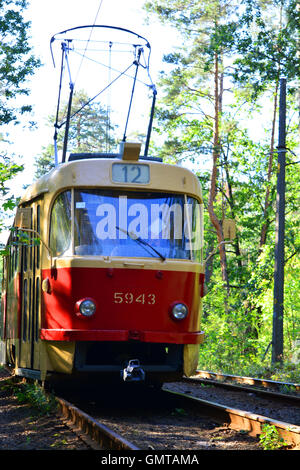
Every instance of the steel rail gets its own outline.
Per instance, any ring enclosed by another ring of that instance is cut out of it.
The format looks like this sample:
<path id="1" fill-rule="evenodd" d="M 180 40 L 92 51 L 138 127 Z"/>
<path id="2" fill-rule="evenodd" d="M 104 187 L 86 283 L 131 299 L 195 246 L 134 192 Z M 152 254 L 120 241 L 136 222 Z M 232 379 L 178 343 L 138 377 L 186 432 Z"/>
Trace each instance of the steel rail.
<path id="1" fill-rule="evenodd" d="M 271 419 L 271 418 L 235 408 L 230 408 L 227 406 L 205 400 L 179 392 L 168 390 L 163 390 L 163 392 L 182 400 L 185 404 L 192 403 L 199 407 L 203 413 L 215 419 L 217 422 L 226 423 L 231 429 L 247 431 L 250 436 L 257 437 L 262 433 L 264 424 L 274 425 L 279 435 L 285 442 L 294 446 L 300 449 L 300 426 Z"/>
<path id="2" fill-rule="evenodd" d="M 140 449 L 97 420 L 62 398 L 56 397 L 61 415 L 66 419 L 68 423 L 71 423 L 73 430 L 77 430 L 83 433 L 82 436 L 84 441 L 87 436 L 93 441 L 89 444 L 96 449 L 100 447 L 103 450 L 140 450 Z M 96 446 L 92 444 L 96 442 Z"/>
<path id="3" fill-rule="evenodd" d="M 258 388 L 257 389 L 258 385 L 251 386 L 239 385 L 231 383 L 216 380 L 212 379 L 204 379 L 200 377 L 184 377 L 181 381 L 188 383 L 200 384 L 211 385 L 218 387 L 222 387 L 227 389 L 236 390 L 242 392 L 247 392 L 254 393 L 258 395 L 267 396 L 276 399 L 280 399 L 280 400 L 284 399 L 294 403 L 299 404 L 300 402 L 300 395 L 288 394 L 282 393 L 264 388 Z"/>
<path id="4" fill-rule="evenodd" d="M 237 383 L 242 384 L 259 386 L 265 388 L 279 390 L 286 386 L 293 388 L 298 392 L 300 391 L 300 384 L 294 383 L 274 381 L 273 380 L 261 379 L 249 377 L 239 376 L 212 372 L 208 371 L 197 370 L 195 376 L 195 377 L 199 377 L 209 379 L 214 379 L 222 381 L 226 380 Z"/>

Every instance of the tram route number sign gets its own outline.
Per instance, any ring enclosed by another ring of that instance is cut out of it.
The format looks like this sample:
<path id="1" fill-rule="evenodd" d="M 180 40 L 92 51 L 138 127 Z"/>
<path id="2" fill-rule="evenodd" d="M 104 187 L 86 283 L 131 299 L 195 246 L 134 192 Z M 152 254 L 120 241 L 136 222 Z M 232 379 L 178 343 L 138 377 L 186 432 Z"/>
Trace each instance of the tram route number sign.
<path id="1" fill-rule="evenodd" d="M 118 183 L 148 184 L 150 180 L 150 176 L 149 165 L 145 164 L 132 164 L 114 163 L 112 166 L 112 178 L 113 182 Z"/>

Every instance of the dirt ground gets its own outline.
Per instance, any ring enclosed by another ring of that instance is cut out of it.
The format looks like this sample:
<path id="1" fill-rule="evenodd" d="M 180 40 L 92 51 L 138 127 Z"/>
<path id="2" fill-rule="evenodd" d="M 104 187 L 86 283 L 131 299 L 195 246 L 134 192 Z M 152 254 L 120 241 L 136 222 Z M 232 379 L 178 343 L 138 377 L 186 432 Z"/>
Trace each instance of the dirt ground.
<path id="1" fill-rule="evenodd" d="M 54 414 L 42 416 L 37 411 L 27 404 L 22 404 L 18 402 L 17 398 L 12 392 L 11 388 L 7 387 L 8 380 L 10 376 L 6 370 L 0 367 L 0 450 L 81 450 L 86 450 L 90 448 L 74 433 L 65 425 L 62 418 L 58 415 Z"/>

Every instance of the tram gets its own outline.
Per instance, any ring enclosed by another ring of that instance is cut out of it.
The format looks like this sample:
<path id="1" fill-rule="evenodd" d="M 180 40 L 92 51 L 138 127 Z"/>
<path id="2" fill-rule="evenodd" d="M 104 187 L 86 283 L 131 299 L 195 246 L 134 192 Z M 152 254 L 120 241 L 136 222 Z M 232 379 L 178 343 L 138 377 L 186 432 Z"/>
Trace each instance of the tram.
<path id="1" fill-rule="evenodd" d="M 141 154 L 141 144 L 122 140 L 117 153 L 72 153 L 52 170 L 28 187 L 18 206 L 3 265 L 2 298 L 0 324 L 0 363 L 14 368 L 16 375 L 34 378 L 43 381 L 54 379 L 85 378 L 89 381 L 115 379 L 124 382 L 161 383 L 192 375 L 196 370 L 200 346 L 205 336 L 200 326 L 204 280 L 203 243 L 203 200 L 198 178 L 190 170 Z"/>

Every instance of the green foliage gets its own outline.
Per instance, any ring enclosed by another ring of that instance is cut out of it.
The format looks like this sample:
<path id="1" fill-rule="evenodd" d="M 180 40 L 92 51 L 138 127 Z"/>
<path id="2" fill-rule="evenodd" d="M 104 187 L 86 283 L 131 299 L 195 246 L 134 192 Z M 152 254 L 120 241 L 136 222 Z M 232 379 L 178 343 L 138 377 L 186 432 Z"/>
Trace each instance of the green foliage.
<path id="1" fill-rule="evenodd" d="M 285 360 L 282 365 L 276 364 L 270 368 L 271 348 L 267 349 L 272 339 L 273 305 L 273 276 L 274 262 L 272 246 L 267 244 L 257 260 L 249 263 L 249 274 L 244 272 L 244 277 L 248 276 L 248 282 L 233 289 L 228 297 L 220 276 L 215 274 L 208 287 L 208 292 L 204 299 L 202 327 L 206 334 L 205 341 L 201 346 L 198 367 L 202 369 L 246 376 L 254 376 L 268 378 L 275 380 L 300 383 L 299 359 L 295 358 L 296 341 L 299 336 L 300 326 L 299 310 L 300 312 L 299 297 L 294 294 L 300 290 L 300 278 L 299 274 L 300 266 L 299 260 L 294 257 L 286 265 L 285 275 L 284 354 Z"/>
<path id="2" fill-rule="evenodd" d="M 5 155 L 0 156 L 0 194 L 2 197 L 2 207 L 0 210 L 0 232 L 5 229 L 7 229 L 6 224 L 4 221 L 8 214 L 15 209 L 19 198 L 15 198 L 14 196 L 8 195 L 8 190 L 7 186 L 8 182 L 16 176 L 19 172 L 23 171 L 23 166 L 17 164 L 13 162 L 11 158 Z M 0 256 L 6 254 L 5 250 L 0 250 Z M 0 142 L 1 144 L 1 137 Z"/>
<path id="3" fill-rule="evenodd" d="M 18 113 L 22 114 L 31 110 L 31 105 L 25 104 L 18 108 L 9 104 L 17 95 L 28 95 L 28 89 L 24 86 L 28 77 L 33 74 L 35 68 L 40 65 L 40 61 L 30 54 L 31 48 L 28 42 L 28 31 L 30 26 L 30 22 L 24 22 L 22 12 L 27 6 L 27 0 L 0 0 L 0 7 L 0 84 L 0 124 L 6 124 L 12 121 L 16 121 Z"/>
<path id="4" fill-rule="evenodd" d="M 68 150 L 74 152 L 99 152 L 110 151 L 110 149 L 116 142 L 113 136 L 113 126 L 107 122 L 107 117 L 106 112 L 99 103 L 92 103 L 87 104 L 90 100 L 86 93 L 82 90 L 74 93 L 72 104 L 71 114 L 77 114 L 70 120 L 70 125 L 68 139 Z M 54 144 L 49 144 L 43 151 L 42 155 L 37 158 L 35 163 L 36 169 L 35 177 L 38 178 L 44 175 L 54 167 Z M 64 103 L 59 114 L 59 121 L 64 124 L 68 103 Z M 64 131 L 58 132 L 57 145 L 58 151 L 63 148 Z M 55 114 L 48 118 L 49 125 L 53 126 L 55 119 Z M 64 130 L 64 125 L 61 129 Z"/>
<path id="5" fill-rule="evenodd" d="M 7 195 L 8 189 L 6 186 L 7 182 L 13 178 L 16 174 L 23 170 L 23 166 L 19 165 L 12 161 L 12 159 L 6 155 L 0 155 L 0 191 L 3 195 Z M 14 202 L 12 198 L 8 198 L 3 204 L 2 206 L 4 210 L 10 209 L 14 209 Z M 1 138 L 0 141 L 1 143 Z"/>
<path id="6" fill-rule="evenodd" d="M 29 91 L 26 85 L 26 81 L 34 72 L 36 68 L 40 66 L 40 61 L 31 54 L 31 48 L 28 35 L 30 26 L 30 22 L 24 22 L 23 13 L 27 6 L 27 0 L 0 0 L 0 125 L 6 125 L 12 122 L 18 124 L 18 118 L 31 111 L 31 105 L 25 102 L 25 98 L 20 98 L 28 95 Z M 7 196 L 8 191 L 7 184 L 16 174 L 23 170 L 23 166 L 16 163 L 14 154 L 8 155 L 4 148 L 4 144 L 10 144 L 0 133 L 0 190 L 2 197 L 2 206 L 0 224 L 0 231 L 6 228 L 3 220 L 6 218 L 7 212 L 13 210 L 17 202 L 13 196 Z M 6 254 L 2 250 L 2 254 Z"/>
<path id="7" fill-rule="evenodd" d="M 17 229 L 13 227 L 9 230 L 12 232 L 11 245 L 14 246 L 26 245 L 27 246 L 39 246 L 40 244 L 40 238 L 38 237 L 34 237 L 31 232 L 27 232 L 23 230 Z"/>
<path id="8" fill-rule="evenodd" d="M 50 395 L 46 395 L 43 389 L 37 384 L 21 383 L 15 391 L 17 398 L 20 403 L 27 403 L 34 407 L 41 415 L 50 414 L 56 410 L 57 404 L 54 397 Z"/>
<path id="9" fill-rule="evenodd" d="M 267 6 L 267 12 L 264 6 L 260 2 L 252 0 L 245 0 L 246 8 L 240 19 L 240 23 L 243 28 L 236 31 L 235 43 L 239 56 L 235 61 L 236 68 L 233 74 L 234 78 L 241 84 L 249 84 L 249 79 L 252 80 L 253 92 L 255 96 L 262 91 L 265 90 L 268 83 L 277 81 L 280 74 L 290 80 L 297 77 L 300 65 L 299 53 L 297 53 L 299 45 L 296 23 L 300 18 L 300 13 L 295 0 L 282 0 Z"/>
<path id="10" fill-rule="evenodd" d="M 288 445 L 284 440 L 284 439 L 280 437 L 276 428 L 274 425 L 273 425 L 266 424 L 262 426 L 262 432 L 259 437 L 260 443 L 264 450 L 277 450 L 282 448 L 283 447 Z"/>
<path id="11" fill-rule="evenodd" d="M 5 385 L 1 385 L 1 389 L 8 390 L 15 395 L 20 403 L 29 404 L 37 410 L 39 414 L 44 415 L 50 414 L 56 411 L 57 407 L 57 403 L 54 397 L 50 394 L 46 394 L 43 388 L 37 383 L 31 383 L 23 381 L 18 381 L 14 378 L 12 378 L 7 381 L 5 381 Z"/>

